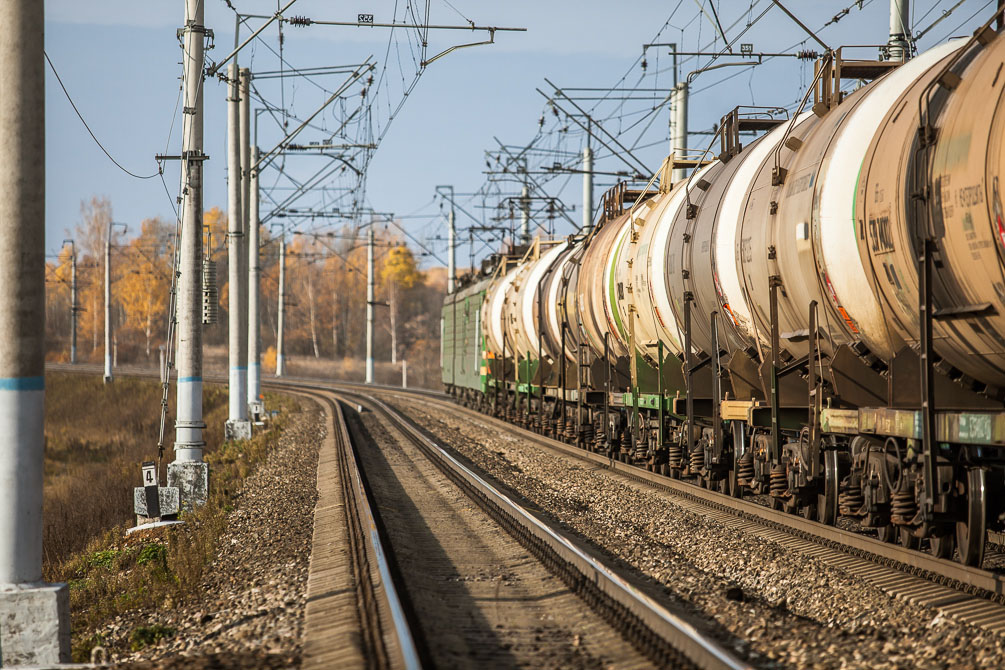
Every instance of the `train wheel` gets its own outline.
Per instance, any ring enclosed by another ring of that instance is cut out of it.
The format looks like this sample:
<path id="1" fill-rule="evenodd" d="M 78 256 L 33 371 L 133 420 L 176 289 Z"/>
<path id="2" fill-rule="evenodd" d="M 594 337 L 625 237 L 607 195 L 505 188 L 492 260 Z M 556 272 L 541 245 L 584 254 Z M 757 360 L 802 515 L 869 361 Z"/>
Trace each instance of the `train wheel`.
<path id="1" fill-rule="evenodd" d="M 823 492 L 818 494 L 817 509 L 817 520 L 827 525 L 834 525 L 837 519 L 839 479 L 838 454 L 837 449 L 824 451 L 824 483 Z"/>
<path id="2" fill-rule="evenodd" d="M 917 549 L 920 545 L 920 539 L 913 534 L 912 530 L 909 527 L 901 526 L 899 527 L 898 538 L 899 544 L 904 547 L 910 549 Z"/>
<path id="3" fill-rule="evenodd" d="M 966 565 L 980 567 L 983 561 L 986 533 L 986 516 L 987 512 L 986 489 L 986 471 L 980 468 L 970 468 L 967 473 L 967 498 L 966 521 L 958 521 L 956 525 L 956 544 L 959 551 L 959 561 Z"/>
<path id="4" fill-rule="evenodd" d="M 929 538 L 929 550 L 930 554 L 938 558 L 950 558 L 953 553 L 955 543 L 955 539 L 954 535 L 950 533 L 945 535 L 933 536 Z"/>
<path id="5" fill-rule="evenodd" d="M 721 479 L 717 481 L 717 485 L 716 490 L 722 494 L 729 495 L 729 482 L 725 479 Z"/>
<path id="6" fill-rule="evenodd" d="M 893 543 L 897 541 L 898 534 L 896 528 L 891 524 L 881 526 L 877 527 L 877 536 L 880 541 L 887 543 Z"/>

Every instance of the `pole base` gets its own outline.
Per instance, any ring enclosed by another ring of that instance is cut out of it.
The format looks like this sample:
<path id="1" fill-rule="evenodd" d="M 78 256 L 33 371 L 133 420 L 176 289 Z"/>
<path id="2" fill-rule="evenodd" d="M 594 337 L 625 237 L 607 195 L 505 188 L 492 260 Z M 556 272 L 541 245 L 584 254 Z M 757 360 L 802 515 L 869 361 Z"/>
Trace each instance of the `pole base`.
<path id="1" fill-rule="evenodd" d="M 181 511 L 190 512 L 206 503 L 208 496 L 208 483 L 209 467 L 208 463 L 192 461 L 174 461 L 168 465 L 167 478 L 168 487 L 178 487 Z"/>
<path id="2" fill-rule="evenodd" d="M 232 420 L 228 420 L 225 426 L 225 440 L 244 440 L 251 439 L 252 435 L 252 425 L 250 421 L 246 419 L 236 419 Z"/>
<path id="3" fill-rule="evenodd" d="M 48 666 L 71 662 L 69 592 L 66 584 L 33 583 L 29 584 L 0 584 L 0 667 L 26 666 Z"/>

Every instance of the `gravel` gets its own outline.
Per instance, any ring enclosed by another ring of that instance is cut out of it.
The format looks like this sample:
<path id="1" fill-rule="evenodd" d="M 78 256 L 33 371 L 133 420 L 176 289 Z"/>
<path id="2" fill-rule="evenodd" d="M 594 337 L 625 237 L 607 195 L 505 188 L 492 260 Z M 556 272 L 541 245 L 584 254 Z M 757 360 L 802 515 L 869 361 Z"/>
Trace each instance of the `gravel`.
<path id="1" fill-rule="evenodd" d="M 138 626 L 162 625 L 175 630 L 173 636 L 127 657 L 109 659 L 129 668 L 288 668 L 300 665 L 306 589 L 316 497 L 316 468 L 318 447 L 325 432 L 324 413 L 308 403 L 304 411 L 292 415 L 265 463 L 249 477 L 233 502 L 235 509 L 227 517 L 227 526 L 218 542 L 214 559 L 206 571 L 197 599 L 153 612 L 133 612 L 111 621 L 103 632 L 110 649 L 128 648 L 128 635 Z"/>
<path id="2" fill-rule="evenodd" d="M 392 402 L 490 475 L 541 508 L 568 529 L 594 542 L 618 563 L 629 566 L 654 580 L 666 601 L 695 616 L 701 626 L 758 667 L 831 668 L 999 668 L 1005 666 L 1005 637 L 948 618 L 933 610 L 896 599 L 854 575 L 787 550 L 781 545 L 732 529 L 678 507 L 669 495 L 533 446 L 492 426 L 397 395 Z"/>

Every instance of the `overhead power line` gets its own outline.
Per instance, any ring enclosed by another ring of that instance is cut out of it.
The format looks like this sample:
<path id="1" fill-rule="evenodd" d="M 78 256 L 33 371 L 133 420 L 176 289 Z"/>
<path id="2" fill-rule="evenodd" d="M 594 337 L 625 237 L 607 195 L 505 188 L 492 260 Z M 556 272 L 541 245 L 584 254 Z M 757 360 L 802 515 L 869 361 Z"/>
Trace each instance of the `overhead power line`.
<path id="1" fill-rule="evenodd" d="M 44 55 L 47 62 L 55 77 L 71 106 L 86 129 L 94 141 L 104 154 L 108 157 L 111 162 L 128 175 L 138 179 L 151 179 L 161 174 L 161 169 L 154 173 L 149 175 L 139 175 L 129 170 L 116 160 L 98 139 L 84 118 L 74 102 L 48 54 L 44 50 Z"/>

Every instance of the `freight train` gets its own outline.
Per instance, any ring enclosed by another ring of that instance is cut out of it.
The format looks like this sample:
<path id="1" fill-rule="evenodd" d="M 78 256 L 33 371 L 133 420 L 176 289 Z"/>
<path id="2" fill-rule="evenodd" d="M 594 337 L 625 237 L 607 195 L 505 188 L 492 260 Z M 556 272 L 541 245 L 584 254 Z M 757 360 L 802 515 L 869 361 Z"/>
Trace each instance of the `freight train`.
<path id="1" fill-rule="evenodd" d="M 619 184 L 606 193 L 592 228 L 565 240 L 538 240 L 493 259 L 443 302 L 442 325 L 442 382 L 457 401 L 573 444 L 735 496 L 760 495 L 774 507 L 830 524 L 849 516 L 882 540 L 980 566 L 989 530 L 1000 529 L 1005 512 L 1005 181 L 1005 41 L 988 22 L 969 39 L 952 40 L 905 62 L 846 60 L 838 48 L 817 60 L 813 83 L 797 112 L 785 117 L 739 106 L 721 119 L 712 149 L 693 161 L 671 156 L 646 187 Z M 672 169 L 690 167 L 689 177 L 671 184 Z M 864 83 L 847 91 L 849 79 Z M 751 130 L 762 132 L 745 146 Z"/>

